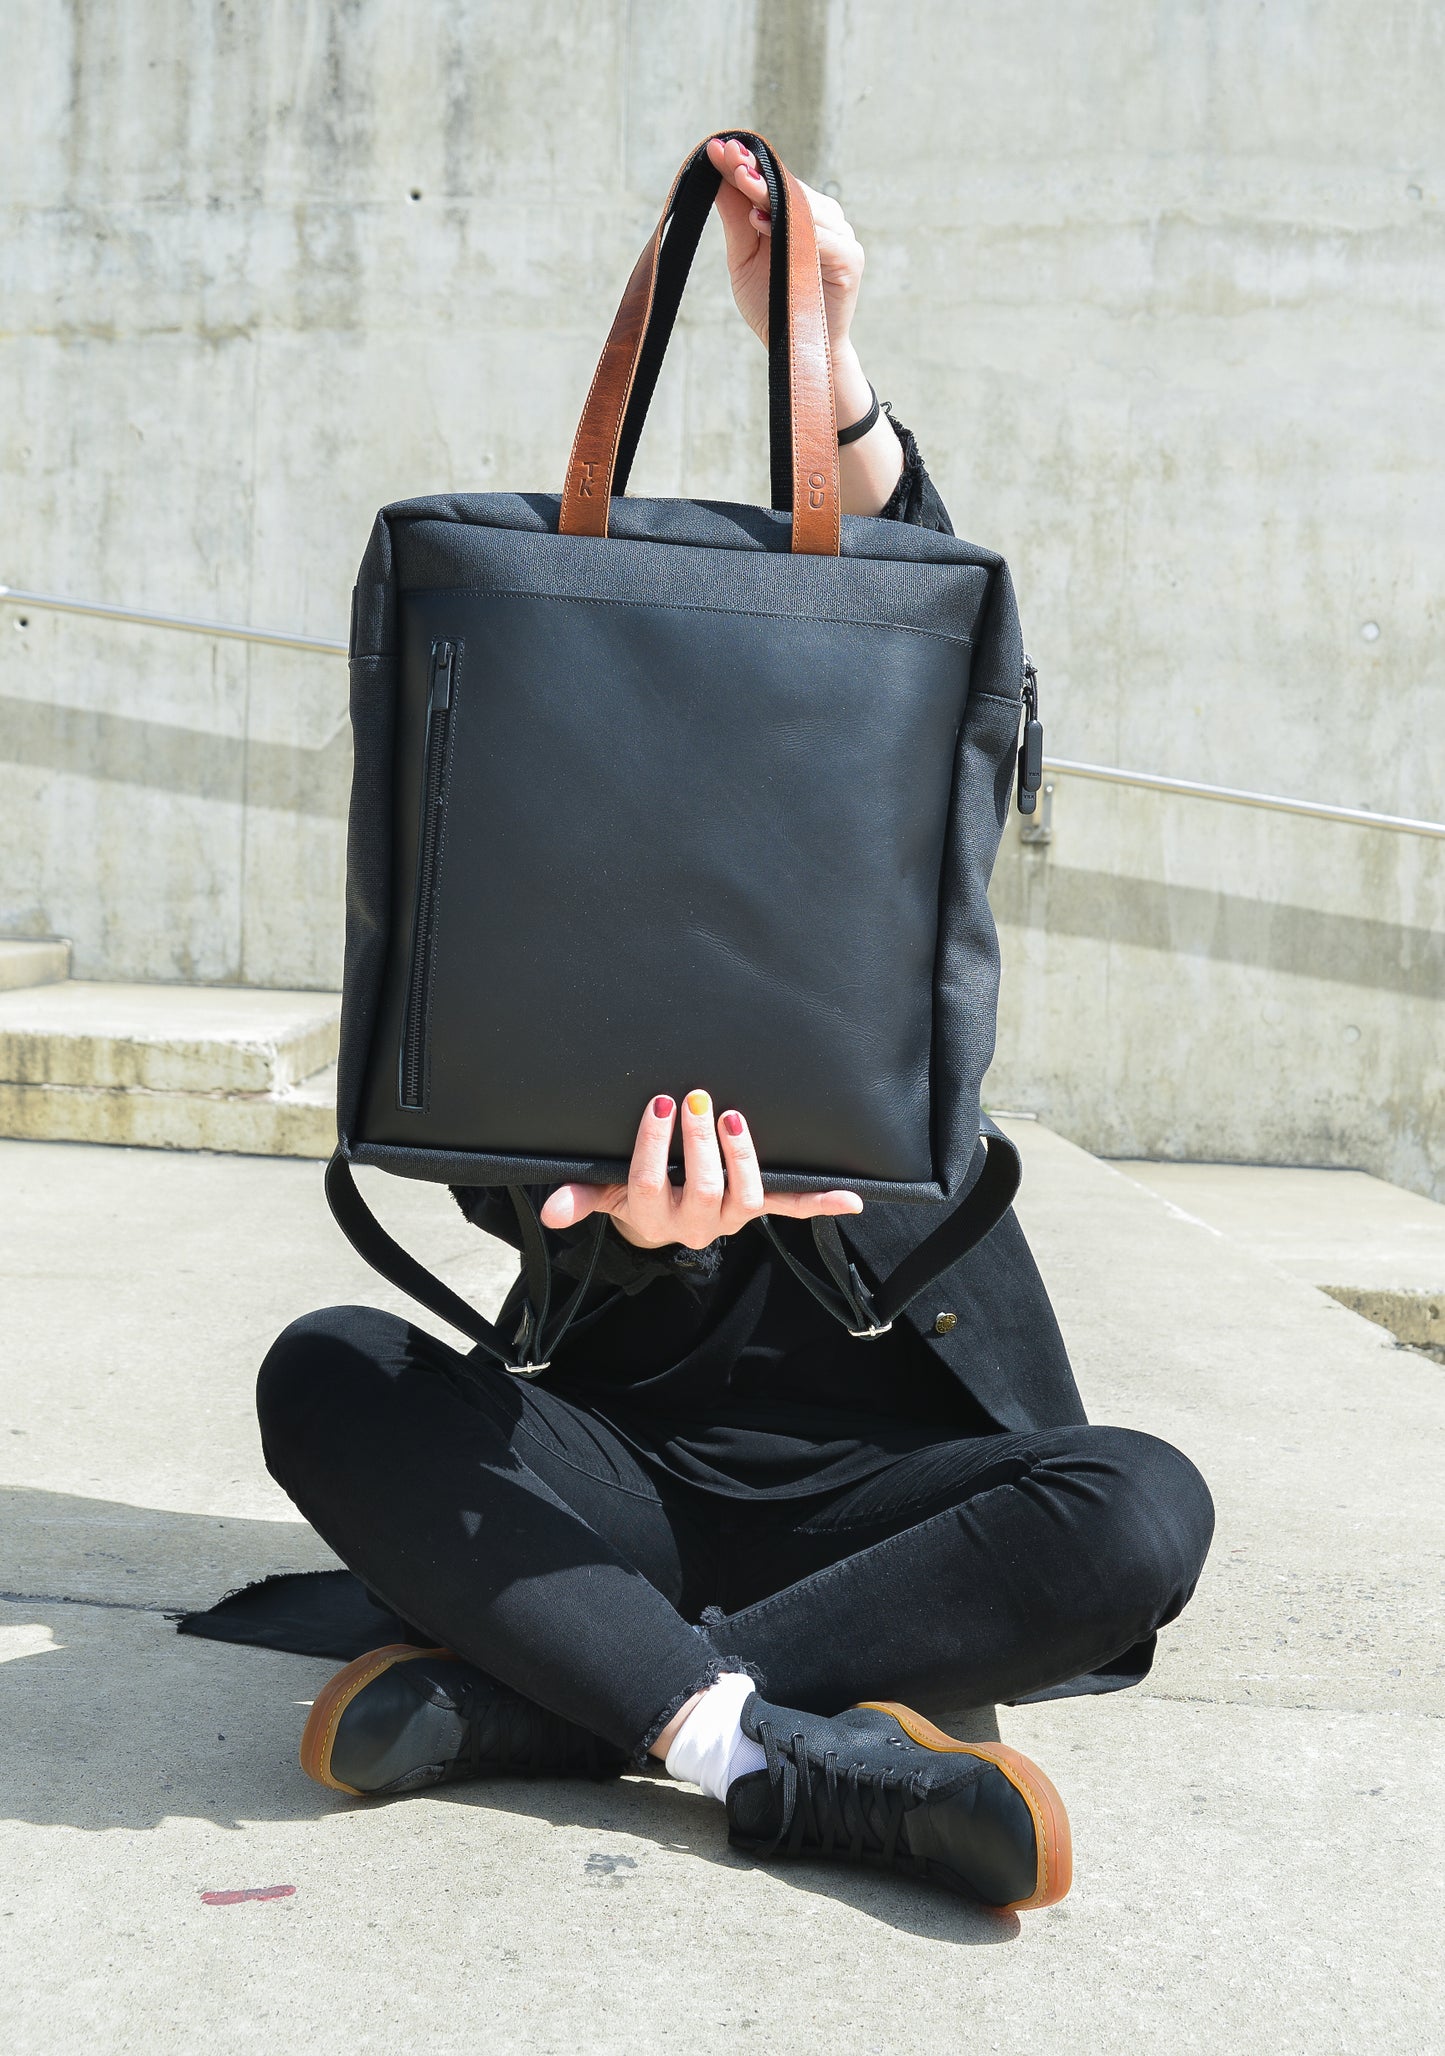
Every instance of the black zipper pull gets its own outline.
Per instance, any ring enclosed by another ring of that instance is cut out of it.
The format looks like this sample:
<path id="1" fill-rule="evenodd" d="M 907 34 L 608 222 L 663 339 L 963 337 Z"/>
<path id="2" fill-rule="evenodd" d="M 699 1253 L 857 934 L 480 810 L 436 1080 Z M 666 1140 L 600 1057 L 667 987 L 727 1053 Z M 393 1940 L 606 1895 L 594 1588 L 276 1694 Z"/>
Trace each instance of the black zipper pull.
<path id="1" fill-rule="evenodd" d="M 433 664 L 429 708 L 429 715 L 448 711 L 451 697 L 454 654 L 454 645 L 449 641 L 438 641 L 432 645 Z"/>
<path id="2" fill-rule="evenodd" d="M 1037 795 L 1042 783 L 1043 771 L 1043 727 L 1038 715 L 1038 674 L 1032 660 L 1025 656 L 1024 667 L 1023 702 L 1026 712 L 1021 745 L 1018 752 L 1017 804 L 1020 814 L 1031 815 L 1036 811 Z"/>

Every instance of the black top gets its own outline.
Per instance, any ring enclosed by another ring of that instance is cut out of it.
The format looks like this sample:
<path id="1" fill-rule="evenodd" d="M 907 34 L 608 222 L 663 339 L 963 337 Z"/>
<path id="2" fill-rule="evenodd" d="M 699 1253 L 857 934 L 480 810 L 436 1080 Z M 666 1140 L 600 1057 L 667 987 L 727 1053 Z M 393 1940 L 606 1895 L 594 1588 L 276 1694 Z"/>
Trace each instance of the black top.
<path id="1" fill-rule="evenodd" d="M 757 1227 L 751 1224 L 705 1253 L 675 1252 L 664 1275 L 650 1274 L 645 1293 L 605 1283 L 554 1353 L 548 1385 L 605 1420 L 648 1466 L 723 1496 L 793 1498 L 828 1490 L 876 1472 L 894 1456 L 953 1435 L 988 1433 L 993 1425 L 922 1341 L 903 1323 L 873 1341 L 855 1339 L 827 1314 L 779 1260 Z M 635 1253 L 608 1229 L 624 1263 Z M 685 1261 L 699 1254 L 712 1259 L 698 1267 Z"/>
<path id="2" fill-rule="evenodd" d="M 905 1322 L 871 1342 L 856 1340 L 823 1311 L 752 1226 L 703 1250 L 637 1251 L 609 1227 L 596 1280 L 583 1310 L 553 1355 L 548 1386 L 596 1413 L 628 1443 L 644 1465 L 722 1496 L 797 1498 L 829 1490 L 875 1473 L 897 1455 L 949 1436 L 989 1433 L 997 1426 Z M 882 514 L 951 534 L 953 529 L 908 429 L 894 421 L 904 452 L 903 475 Z M 507 1194 L 491 1188 L 457 1188 L 457 1201 L 473 1223 L 515 1244 L 518 1236 Z M 581 1237 L 552 1237 L 560 1268 L 568 1269 Z M 812 1255 L 806 1231 L 797 1253 Z"/>

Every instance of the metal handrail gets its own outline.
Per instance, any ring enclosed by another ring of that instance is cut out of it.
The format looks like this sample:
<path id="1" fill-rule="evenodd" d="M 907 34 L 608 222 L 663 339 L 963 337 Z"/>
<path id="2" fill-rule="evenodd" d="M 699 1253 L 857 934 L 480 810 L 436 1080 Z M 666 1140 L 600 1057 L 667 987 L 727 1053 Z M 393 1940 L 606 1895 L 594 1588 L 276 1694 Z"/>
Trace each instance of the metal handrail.
<path id="1" fill-rule="evenodd" d="M 0 585 L 0 604 L 31 607 L 247 642 L 333 654 L 347 655 L 346 643 L 236 625 L 46 595 Z"/>
<path id="2" fill-rule="evenodd" d="M 1445 839 L 1445 824 L 1175 778 L 1163 775 L 1055 758 L 1044 759 L 1044 775 L 1072 776 L 1114 784 L 1436 839 Z M 0 585 L 0 604 L 31 607 L 266 645 L 339 655 L 348 654 L 345 643 L 287 633 L 74 600 Z"/>
<path id="3" fill-rule="evenodd" d="M 1268 810 L 1445 840 L 1445 824 L 1366 810 L 1202 783 L 1155 774 L 1047 757 L 1043 767 L 1045 774 L 1066 775 Z"/>

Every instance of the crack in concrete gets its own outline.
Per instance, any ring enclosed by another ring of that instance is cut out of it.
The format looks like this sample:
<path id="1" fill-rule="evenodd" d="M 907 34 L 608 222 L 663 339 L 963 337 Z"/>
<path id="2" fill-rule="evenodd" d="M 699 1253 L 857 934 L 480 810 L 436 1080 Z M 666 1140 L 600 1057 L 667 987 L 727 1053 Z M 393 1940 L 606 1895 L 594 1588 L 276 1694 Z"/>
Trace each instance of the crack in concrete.
<path id="1" fill-rule="evenodd" d="M 141 1602 L 124 1602 L 98 1598 L 78 1598 L 66 1595 L 0 1591 L 0 1603 L 23 1605 L 54 1605 L 59 1604 L 115 1610 L 141 1611 L 175 1617 L 196 1609 Z"/>

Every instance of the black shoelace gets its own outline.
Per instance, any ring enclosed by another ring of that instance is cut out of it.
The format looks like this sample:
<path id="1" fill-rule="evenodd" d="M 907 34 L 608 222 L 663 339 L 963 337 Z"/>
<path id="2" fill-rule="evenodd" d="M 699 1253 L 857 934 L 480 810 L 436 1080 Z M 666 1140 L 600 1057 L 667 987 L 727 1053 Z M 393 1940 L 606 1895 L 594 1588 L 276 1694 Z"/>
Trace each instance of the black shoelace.
<path id="1" fill-rule="evenodd" d="M 512 1694 L 490 1680 L 463 1681 L 457 1692 L 457 1708 L 468 1730 L 464 1753 L 457 1761 L 475 1776 L 485 1768 L 498 1773 L 534 1776 L 550 1772 L 575 1771 L 594 1777 L 601 1769 L 596 1738 L 588 1732 L 575 1728 L 520 1695 Z"/>
<path id="2" fill-rule="evenodd" d="M 873 1773 L 856 1761 L 844 1768 L 836 1752 L 825 1751 L 820 1769 L 811 1762 L 802 1733 L 794 1734 L 785 1748 L 780 1746 L 771 1724 L 762 1719 L 757 1726 L 769 1779 L 780 1806 L 779 1829 L 766 1853 L 798 1854 L 805 1848 L 856 1862 L 869 1858 L 893 1867 L 898 1860 L 898 1837 L 906 1813 L 927 1795 L 921 1775 L 889 1769 Z"/>

